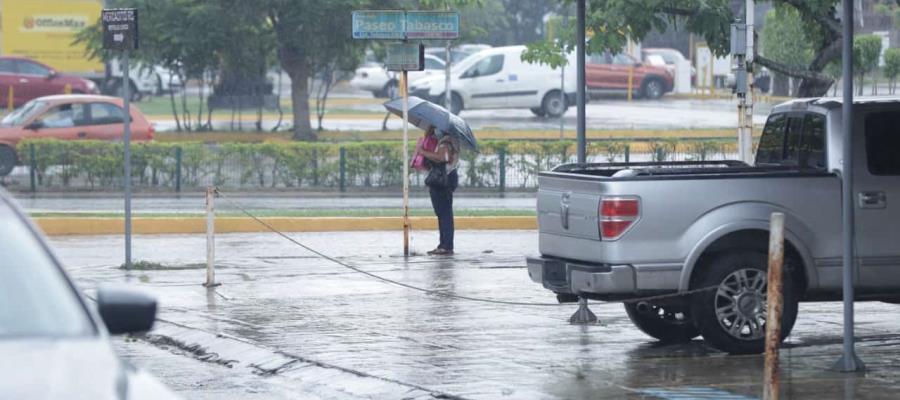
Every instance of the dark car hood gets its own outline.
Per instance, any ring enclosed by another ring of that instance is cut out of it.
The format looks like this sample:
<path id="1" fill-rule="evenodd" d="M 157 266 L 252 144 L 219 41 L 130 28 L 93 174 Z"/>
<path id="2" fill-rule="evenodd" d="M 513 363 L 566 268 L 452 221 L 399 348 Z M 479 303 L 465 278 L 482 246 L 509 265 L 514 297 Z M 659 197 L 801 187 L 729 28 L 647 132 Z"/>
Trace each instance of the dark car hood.
<path id="1" fill-rule="evenodd" d="M 99 338 L 57 340 L 49 339 L 0 340 L 0 399 L 90 399 L 105 400 L 158 398 L 163 399 L 176 398 L 168 390 L 147 375 L 136 370 L 124 363 L 116 356 L 108 342 Z"/>

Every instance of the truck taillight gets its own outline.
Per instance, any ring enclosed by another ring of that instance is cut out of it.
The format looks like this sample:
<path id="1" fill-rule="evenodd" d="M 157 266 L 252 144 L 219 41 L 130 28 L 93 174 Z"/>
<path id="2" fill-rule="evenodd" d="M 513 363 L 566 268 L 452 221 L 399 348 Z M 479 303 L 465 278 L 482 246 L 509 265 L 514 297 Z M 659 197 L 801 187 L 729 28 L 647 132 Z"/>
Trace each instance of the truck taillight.
<path id="1" fill-rule="evenodd" d="M 640 217 L 640 202 L 638 198 L 634 197 L 605 197 L 601 199 L 599 220 L 601 236 L 603 240 L 615 240 L 622 236 Z"/>

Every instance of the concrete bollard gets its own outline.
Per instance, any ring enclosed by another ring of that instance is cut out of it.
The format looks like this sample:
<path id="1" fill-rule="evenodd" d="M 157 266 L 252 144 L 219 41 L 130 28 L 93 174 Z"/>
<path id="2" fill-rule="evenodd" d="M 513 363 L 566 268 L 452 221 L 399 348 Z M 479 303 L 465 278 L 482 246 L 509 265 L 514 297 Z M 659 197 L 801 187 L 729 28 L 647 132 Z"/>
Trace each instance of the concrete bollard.
<path id="1" fill-rule="evenodd" d="M 765 352 L 764 385 L 763 400 L 777 400 L 780 396 L 780 378 L 778 374 L 779 362 L 779 350 L 781 339 L 781 323 L 783 307 L 783 267 L 784 245 L 784 214 L 776 212 L 771 214 L 768 266 Z"/>
<path id="2" fill-rule="evenodd" d="M 215 187 L 207 187 L 206 196 L 207 228 L 207 251 L 206 274 L 206 281 L 204 285 L 209 288 L 219 285 L 215 281 L 215 238 L 214 234 L 215 228 L 215 210 L 214 205 L 215 191 Z"/>

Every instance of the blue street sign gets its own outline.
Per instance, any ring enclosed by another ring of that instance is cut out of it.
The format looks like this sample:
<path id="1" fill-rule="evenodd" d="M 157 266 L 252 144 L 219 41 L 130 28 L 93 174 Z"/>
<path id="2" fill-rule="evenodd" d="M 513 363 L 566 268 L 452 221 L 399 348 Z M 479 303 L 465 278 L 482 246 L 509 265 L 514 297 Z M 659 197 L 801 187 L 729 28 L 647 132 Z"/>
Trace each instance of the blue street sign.
<path id="1" fill-rule="evenodd" d="M 352 25 L 353 29 L 352 36 L 355 39 L 405 39 L 405 26 L 406 20 L 404 11 L 389 11 L 380 10 L 376 11 L 354 11 L 352 14 Z"/>
<path id="2" fill-rule="evenodd" d="M 459 16 L 457 12 L 441 11 L 410 11 L 406 13 L 406 38 L 411 39 L 457 39 L 459 36 Z"/>

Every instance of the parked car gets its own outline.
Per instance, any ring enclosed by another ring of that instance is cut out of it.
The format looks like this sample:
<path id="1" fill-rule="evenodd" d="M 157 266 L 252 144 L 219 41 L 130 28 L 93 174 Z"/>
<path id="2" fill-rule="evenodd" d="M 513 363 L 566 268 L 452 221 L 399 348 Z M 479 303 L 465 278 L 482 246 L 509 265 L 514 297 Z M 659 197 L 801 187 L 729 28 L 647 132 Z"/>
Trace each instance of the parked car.
<path id="1" fill-rule="evenodd" d="M 124 133 L 124 113 L 122 99 L 97 95 L 58 95 L 36 98 L 0 120 L 0 176 L 8 175 L 16 165 L 19 159 L 16 149 L 19 141 L 30 138 L 48 138 L 66 140 L 122 140 Z M 154 133 L 153 127 L 137 107 L 131 107 L 131 120 L 132 140 L 141 141 L 152 140 Z"/>
<path id="2" fill-rule="evenodd" d="M 661 57 L 665 62 L 667 71 L 674 77 L 676 74 L 676 66 L 678 63 L 683 61 L 690 65 L 690 63 L 679 50 L 671 48 L 644 48 L 642 51 L 642 55 L 645 61 L 649 56 L 653 56 L 655 55 Z M 696 74 L 696 69 L 691 65 L 691 81 L 694 81 Z"/>
<path id="3" fill-rule="evenodd" d="M 8 93 L 13 87 L 13 103 L 16 108 L 31 100 L 39 97 L 57 94 L 65 94 L 67 85 L 73 94 L 99 94 L 96 84 L 90 80 L 75 76 L 60 73 L 47 65 L 24 57 L 4 56 L 0 58 L 0 102 L 5 106 L 8 99 Z"/>
<path id="4" fill-rule="evenodd" d="M 86 301 L 68 277 L 59 261 L 53 254 L 47 242 L 16 206 L 6 192 L 0 188 L 0 219 L 3 223 L 0 257 L 0 360 L 0 392 L 5 399 L 43 399 L 66 398 L 95 399 L 176 399 L 175 395 L 149 374 L 130 365 L 115 354 L 110 342 L 110 335 L 147 332 L 155 322 L 156 300 L 142 293 L 120 288 L 100 288 L 96 296 L 96 306 Z"/>
<path id="5" fill-rule="evenodd" d="M 357 89 L 371 91 L 375 97 L 384 98 L 393 98 L 398 95 L 399 75 L 397 72 L 386 70 L 381 63 L 370 62 L 356 70 L 354 75 L 350 82 L 351 86 Z M 437 74 L 443 74 L 445 67 L 445 63 L 439 58 L 432 55 L 426 55 L 425 60 L 424 71 L 409 71 L 408 76 L 410 82 L 420 78 Z"/>
<path id="6" fill-rule="evenodd" d="M 457 114 L 463 110 L 478 109 L 521 108 L 530 109 L 535 115 L 557 117 L 565 113 L 569 105 L 574 104 L 576 81 L 574 54 L 570 56 L 570 61 L 566 67 L 566 89 L 565 100 L 560 95 L 560 70 L 551 68 L 544 64 L 533 64 L 522 61 L 521 56 L 526 46 L 494 47 L 477 53 L 454 66 L 451 76 L 451 111 Z M 423 78 L 413 82 L 409 89 L 412 95 L 443 104 L 445 89 L 445 75 L 441 75 Z"/>
<path id="7" fill-rule="evenodd" d="M 137 64 L 132 64 L 129 69 L 130 93 L 131 101 L 140 101 L 144 96 L 153 95 L 161 95 L 179 91 L 184 88 L 184 84 L 178 74 L 161 66 L 153 66 Z M 120 97 L 124 97 L 124 74 L 119 62 L 115 60 L 109 63 L 111 77 L 101 87 L 103 94 Z M 103 82 L 102 77 L 98 81 Z"/>
<path id="8" fill-rule="evenodd" d="M 643 98 L 656 99 L 673 90 L 674 86 L 674 76 L 668 72 L 665 67 L 646 65 L 623 53 L 616 54 L 604 53 L 589 56 L 585 68 L 585 79 L 588 90 L 594 94 L 609 92 L 627 92 L 629 86 L 628 81 L 629 73 L 633 74 L 631 87 L 634 94 Z"/>
<path id="9" fill-rule="evenodd" d="M 857 123 L 851 138 L 856 160 L 851 171 L 846 170 L 842 158 L 844 133 L 841 124 L 841 101 L 834 99 L 799 99 L 775 106 L 764 127 L 753 167 L 740 162 L 681 162 L 562 165 L 540 175 L 537 199 L 540 256 L 527 259 L 529 277 L 557 294 L 562 301 L 574 301 L 577 296 L 603 300 L 625 300 L 625 311 L 635 325 L 648 335 L 665 342 L 684 342 L 700 335 L 713 347 L 734 354 L 763 352 L 764 344 L 769 219 L 772 212 L 785 213 L 785 263 L 782 337 L 789 335 L 797 316 L 799 301 L 833 301 L 842 299 L 841 237 L 842 231 L 841 175 L 852 173 L 858 253 L 857 299 L 896 301 L 900 282 L 900 201 L 900 158 L 896 157 L 900 141 L 895 129 L 900 123 L 900 98 L 857 99 L 853 109 Z M 686 296 L 680 294 L 699 289 L 709 289 Z M 648 295 L 661 296 L 653 300 L 638 300 Z"/>

